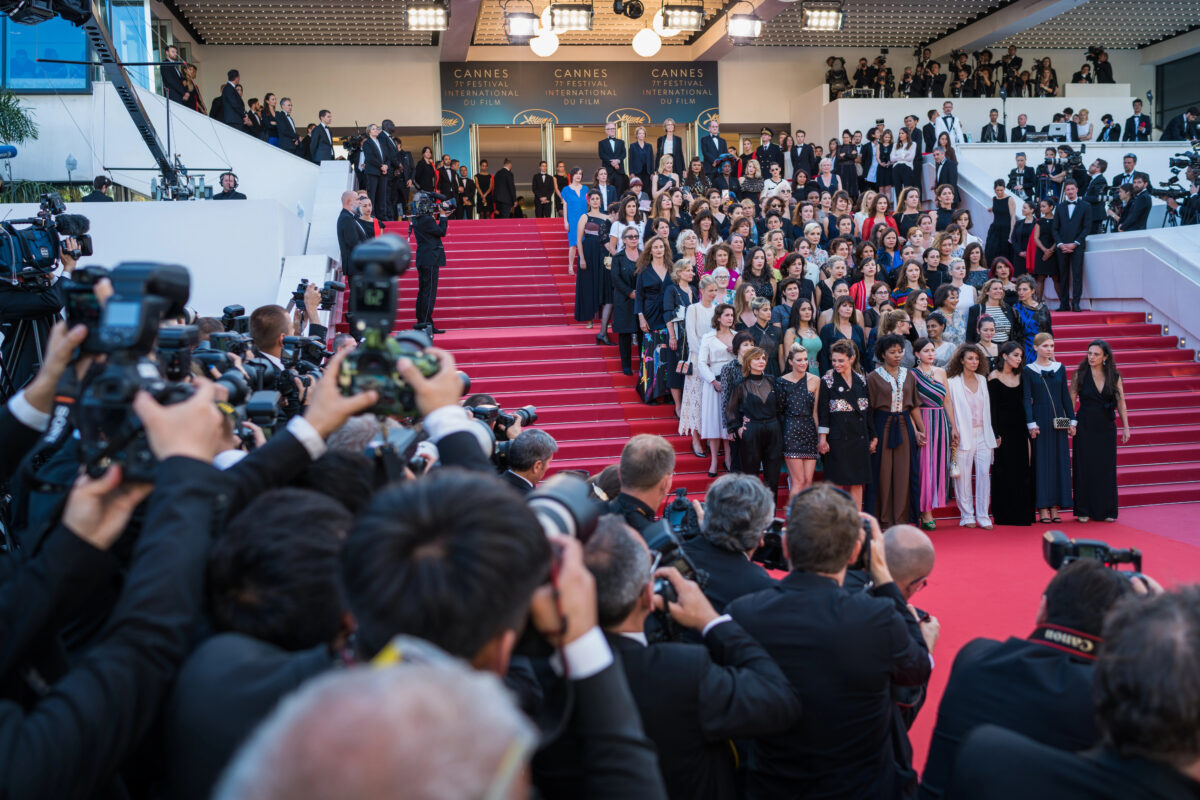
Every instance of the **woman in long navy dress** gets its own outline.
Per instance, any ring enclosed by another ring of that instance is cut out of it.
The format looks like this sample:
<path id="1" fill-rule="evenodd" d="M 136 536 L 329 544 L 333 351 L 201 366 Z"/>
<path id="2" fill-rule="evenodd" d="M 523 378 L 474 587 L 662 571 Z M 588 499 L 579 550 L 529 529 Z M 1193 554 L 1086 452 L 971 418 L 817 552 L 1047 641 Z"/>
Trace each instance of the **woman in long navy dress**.
<path id="1" fill-rule="evenodd" d="M 1026 365 L 1023 377 L 1025 414 L 1030 436 L 1033 440 L 1033 460 L 1035 476 L 1035 504 L 1039 514 L 1039 522 L 1061 522 L 1059 509 L 1072 507 L 1072 488 L 1068 440 L 1076 431 L 1075 416 L 1064 365 L 1054 360 L 1054 338 L 1048 333 L 1038 333 L 1034 340 L 1037 359 Z"/>
<path id="2" fill-rule="evenodd" d="M 644 403 L 652 404 L 669 395 L 670 372 L 674 363 L 664 316 L 662 298 L 670 282 L 669 244 L 664 237 L 656 236 L 648 241 L 637 264 L 634 308 L 641 332 L 641 366 L 638 389 Z"/>
<path id="3" fill-rule="evenodd" d="M 1116 368 L 1111 348 L 1105 341 L 1097 339 L 1090 344 L 1085 358 L 1076 371 L 1070 389 L 1072 400 L 1078 402 L 1077 430 L 1073 448 L 1074 466 L 1074 514 L 1081 523 L 1093 518 L 1114 522 L 1118 512 L 1117 464 L 1116 459 L 1117 435 L 1114 412 L 1120 415 L 1123 429 L 1121 443 L 1129 442 L 1130 431 L 1121 375 Z"/>

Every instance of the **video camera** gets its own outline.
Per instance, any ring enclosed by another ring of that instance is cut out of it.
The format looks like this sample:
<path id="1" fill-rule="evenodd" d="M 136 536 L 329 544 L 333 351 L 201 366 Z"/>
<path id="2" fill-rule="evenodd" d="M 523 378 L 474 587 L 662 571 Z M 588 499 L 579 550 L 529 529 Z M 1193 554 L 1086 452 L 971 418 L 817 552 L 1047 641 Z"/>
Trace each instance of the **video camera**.
<path id="1" fill-rule="evenodd" d="M 396 362 L 401 357 L 410 359 L 425 378 L 436 374 L 441 367 L 440 360 L 425 351 L 432 343 L 427 335 L 418 331 L 407 331 L 391 334 L 396 312 L 398 277 L 408 269 L 412 255 L 407 240 L 392 233 L 358 244 L 352 253 L 347 270 L 351 289 L 348 313 L 352 330 L 360 339 L 360 345 L 344 358 L 338 379 L 343 394 L 353 395 L 370 390 L 378 392 L 379 400 L 368 412 L 412 419 L 418 415 L 414 391 L 398 373 Z"/>
<path id="2" fill-rule="evenodd" d="M 77 240 L 78 248 L 65 253 L 75 259 L 93 255 L 93 243 L 89 234 L 90 222 L 84 215 L 67 214 L 65 203 L 57 192 L 40 195 L 40 209 L 32 218 L 0 221 L 0 278 L 8 281 L 17 286 L 42 286 L 47 283 L 63 250 L 60 237 L 71 237 Z M 19 229 L 18 225 L 28 226 Z"/>
<path id="3" fill-rule="evenodd" d="M 1094 63 L 1099 63 L 1099 56 L 1105 52 L 1104 48 L 1100 46 L 1089 46 L 1085 55 L 1085 59 Z"/>
<path id="4" fill-rule="evenodd" d="M 1119 569 L 1120 564 L 1131 564 L 1134 571 L 1121 571 L 1130 578 L 1141 577 L 1142 567 L 1142 554 L 1137 548 L 1117 549 L 1100 540 L 1070 539 L 1062 531 L 1046 531 L 1043 535 L 1043 558 L 1052 569 L 1057 570 L 1074 560 L 1084 558 L 1096 560 L 1112 569 Z"/>
<path id="5" fill-rule="evenodd" d="M 664 517 L 647 528 L 642 533 L 652 557 L 652 572 L 663 567 L 675 567 L 684 579 L 696 582 L 703 590 L 708 580 L 707 573 L 699 569 L 683 549 L 679 538 L 672 530 L 669 521 Z M 674 641 L 681 637 L 683 631 L 666 610 L 654 612 L 653 616 L 657 621 L 658 631 L 653 631 L 653 626 L 647 629 L 656 633 L 659 640 Z M 655 577 L 653 581 L 653 593 L 663 598 L 664 603 L 678 602 L 678 595 L 670 581 L 664 577 Z"/>
<path id="6" fill-rule="evenodd" d="M 1177 153 L 1169 160 L 1169 164 L 1173 172 L 1179 170 L 1200 170 L 1200 150 L 1194 150 L 1190 151 Z"/>
<path id="7" fill-rule="evenodd" d="M 417 194 L 410 205 L 408 217 L 416 217 L 426 215 L 434 215 L 440 213 L 451 213 L 457 206 L 456 200 L 434 191 L 424 191 Z"/>
<path id="8" fill-rule="evenodd" d="M 327 280 L 320 291 L 320 310 L 333 310 L 338 295 L 346 290 L 345 283 L 334 280 Z M 309 280 L 305 278 L 300 281 L 297 288 L 292 294 L 292 301 L 296 307 L 303 308 L 305 304 L 305 295 Z"/>

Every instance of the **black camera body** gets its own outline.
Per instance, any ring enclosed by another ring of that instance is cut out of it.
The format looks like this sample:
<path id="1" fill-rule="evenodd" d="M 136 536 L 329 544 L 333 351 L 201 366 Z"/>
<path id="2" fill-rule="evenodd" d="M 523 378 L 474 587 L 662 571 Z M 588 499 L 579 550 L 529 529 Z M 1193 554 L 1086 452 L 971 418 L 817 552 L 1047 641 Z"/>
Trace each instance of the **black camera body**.
<path id="1" fill-rule="evenodd" d="M 338 295 L 346 289 L 345 283 L 333 280 L 327 280 L 320 291 L 320 310 L 333 310 Z M 297 307 L 303 308 L 305 303 L 305 294 L 310 280 L 303 278 L 297 288 L 292 294 L 292 300 Z"/>
<path id="2" fill-rule="evenodd" d="M 675 535 L 667 519 L 663 518 L 646 529 L 642 534 L 658 568 L 667 567 L 675 567 L 683 577 L 696 583 L 702 588 L 706 585 L 708 577 L 706 573 L 698 568 L 683 549 L 679 537 Z M 654 592 L 670 602 L 676 602 L 678 597 L 670 582 L 663 578 L 657 578 L 654 582 Z"/>
<path id="3" fill-rule="evenodd" d="M 1099 63 L 1099 56 L 1105 52 L 1104 48 L 1100 46 L 1089 46 L 1085 55 L 1085 60 L 1095 63 Z"/>
<path id="4" fill-rule="evenodd" d="M 226 332 L 234 332 L 242 334 L 248 334 L 249 330 L 249 315 L 246 314 L 243 306 L 239 305 L 229 305 L 224 308 L 221 322 L 223 327 Z"/>
<path id="5" fill-rule="evenodd" d="M 178 382 L 185 380 L 190 373 L 194 349 L 199 342 L 199 332 L 195 325 L 160 327 L 155 348 L 156 360 L 167 381 Z"/>
<path id="6" fill-rule="evenodd" d="M 753 561 L 762 565 L 765 569 L 770 570 L 788 571 L 790 567 L 784 555 L 782 541 L 786 520 L 779 518 L 775 518 L 764 534 L 762 542 L 751 556 Z"/>
<path id="7" fill-rule="evenodd" d="M 1137 548 L 1117 549 L 1100 540 L 1070 539 L 1060 531 L 1046 531 L 1043 535 L 1043 557 L 1050 567 L 1057 570 L 1075 560 L 1083 558 L 1096 560 L 1112 569 L 1119 569 L 1120 564 L 1132 564 L 1133 572 L 1125 572 L 1131 577 L 1140 577 L 1142 570 L 1142 554 Z"/>
<path id="8" fill-rule="evenodd" d="M 95 292 L 95 287 L 98 282 L 108 278 L 109 271 L 105 267 L 92 266 L 76 268 L 68 278 L 63 278 L 61 282 L 65 299 L 64 303 L 68 328 L 81 324 L 88 328 L 88 334 L 81 346 L 82 353 L 96 354 L 102 351 L 96 332 L 100 322 L 102 308 Z"/>
<path id="9" fill-rule="evenodd" d="M 449 198 L 442 194 L 432 191 L 426 191 L 417 195 L 410 207 L 410 216 L 415 217 L 425 215 L 434 215 L 442 212 L 447 213 L 454 211 L 457 206 L 457 201 L 453 198 Z"/>
<path id="10" fill-rule="evenodd" d="M 59 194 L 52 192 L 41 195 L 39 212 L 32 218 L 0 221 L 0 278 L 8 280 L 17 285 L 40 285 L 48 280 L 62 251 L 61 237 L 76 237 L 78 248 L 66 253 L 76 259 L 93 254 L 92 240 L 89 234 L 90 222 L 86 216 L 66 213 L 66 206 Z M 19 229 L 17 225 L 28 226 Z"/>
<path id="11" fill-rule="evenodd" d="M 675 490 L 675 496 L 666 506 L 663 516 L 674 534 L 684 541 L 690 540 L 700 534 L 699 518 L 695 509 L 692 504 L 687 498 L 687 488 L 680 487 Z"/>

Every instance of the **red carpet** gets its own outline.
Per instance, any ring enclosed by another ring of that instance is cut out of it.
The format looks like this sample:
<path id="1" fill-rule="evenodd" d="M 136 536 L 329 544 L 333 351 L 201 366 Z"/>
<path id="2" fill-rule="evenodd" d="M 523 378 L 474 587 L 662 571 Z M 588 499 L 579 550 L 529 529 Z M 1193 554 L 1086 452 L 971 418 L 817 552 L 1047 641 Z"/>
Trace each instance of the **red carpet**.
<path id="1" fill-rule="evenodd" d="M 675 484 L 698 496 L 708 487 L 707 462 L 693 457 L 687 440 L 674 435 L 678 424 L 669 406 L 646 406 L 638 401 L 633 379 L 621 374 L 616 347 L 597 347 L 594 332 L 572 321 L 574 279 L 566 274 L 566 234 L 561 220 L 451 221 L 446 243 L 448 263 L 441 271 L 436 319 L 448 331 L 436 344 L 453 352 L 472 380 L 472 391 L 493 393 L 505 408 L 536 404 L 542 426 L 561 446 L 553 467 L 597 471 L 617 460 L 623 445 L 633 433 L 650 432 L 670 436 L 678 456 Z M 1118 524 L 1065 522 L 1057 527 L 1073 538 L 1096 538 L 1118 547 L 1136 546 L 1144 552 L 1144 569 L 1166 585 L 1196 581 L 1200 573 L 1200 533 L 1193 521 L 1200 502 L 1200 367 L 1193 354 L 1139 313 L 1054 313 L 1059 359 L 1074 367 L 1093 338 L 1104 337 L 1112 346 L 1124 377 L 1134 438 L 1118 450 L 1118 478 L 1122 511 Z M 1026 636 L 1033 628 L 1040 596 L 1052 573 L 1041 558 L 1041 533 L 1048 527 L 998 528 L 991 532 L 953 528 L 945 520 L 933 535 L 938 562 L 928 587 L 916 596 L 917 604 L 939 618 L 942 626 L 929 698 L 911 734 L 919 765 L 923 765 L 942 689 L 958 649 L 972 637 Z M 415 268 L 401 279 L 398 328 L 411 328 L 417 281 Z M 389 230 L 405 233 L 407 225 L 388 225 Z M 943 509 L 939 517 L 958 516 L 954 509 Z"/>

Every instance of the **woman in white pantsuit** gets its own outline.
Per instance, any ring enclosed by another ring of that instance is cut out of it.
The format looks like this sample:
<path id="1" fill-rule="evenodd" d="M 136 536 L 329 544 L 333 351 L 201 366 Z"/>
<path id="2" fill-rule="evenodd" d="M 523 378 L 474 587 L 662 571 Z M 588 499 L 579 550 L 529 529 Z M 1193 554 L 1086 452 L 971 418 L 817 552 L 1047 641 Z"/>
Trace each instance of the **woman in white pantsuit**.
<path id="1" fill-rule="evenodd" d="M 960 511 L 960 523 L 963 527 L 991 529 L 992 524 L 988 514 L 991 488 L 990 467 L 996 440 L 992 427 L 987 380 L 988 360 L 978 345 L 968 343 L 958 347 L 947 366 L 948 390 L 951 399 L 957 435 L 952 443 L 958 474 L 954 479 L 956 500 Z M 976 481 L 972 488 L 972 474 Z"/>
<path id="2" fill-rule="evenodd" d="M 718 455 L 723 441 L 731 438 L 726 429 L 719 376 L 724 365 L 734 357 L 730 350 L 733 339 L 734 311 L 731 305 L 722 303 L 715 307 L 713 318 L 713 330 L 702 337 L 696 369 L 702 382 L 700 436 L 708 442 L 711 463 L 709 473 L 715 477 Z M 729 467 L 728 455 L 731 451 L 726 447 L 727 459 L 726 466 Z"/>
<path id="3" fill-rule="evenodd" d="M 700 279 L 700 300 L 687 307 L 685 314 L 685 326 L 691 371 L 686 375 L 681 406 L 679 429 L 681 435 L 691 435 L 693 454 L 700 458 L 705 457 L 700 435 L 700 427 L 702 416 L 702 381 L 696 368 L 704 335 L 712 331 L 712 320 L 718 288 L 715 279 L 709 274 Z"/>

